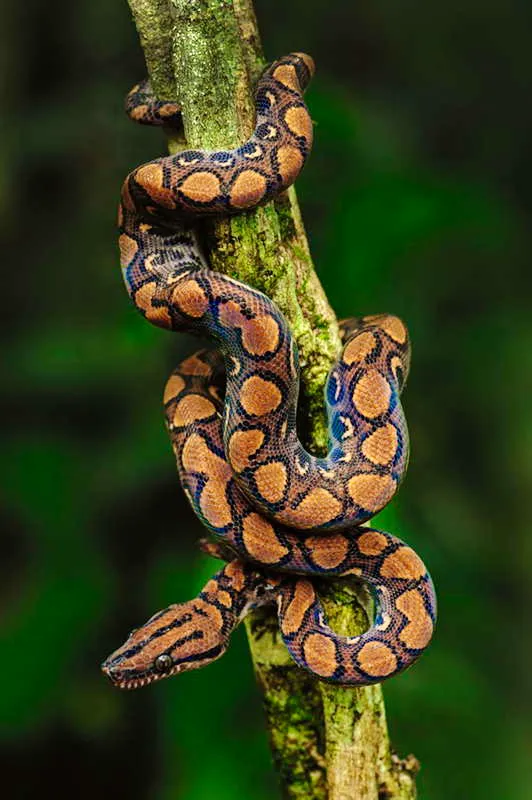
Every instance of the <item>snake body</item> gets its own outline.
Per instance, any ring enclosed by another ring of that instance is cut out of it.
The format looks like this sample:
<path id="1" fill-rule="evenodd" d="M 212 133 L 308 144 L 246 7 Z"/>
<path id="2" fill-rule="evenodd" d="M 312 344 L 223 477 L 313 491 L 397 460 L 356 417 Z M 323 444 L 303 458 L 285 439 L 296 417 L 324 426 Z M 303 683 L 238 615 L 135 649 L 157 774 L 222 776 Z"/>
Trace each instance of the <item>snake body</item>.
<path id="1" fill-rule="evenodd" d="M 312 125 L 302 94 L 314 70 L 311 58 L 296 52 L 270 65 L 256 89 L 256 127 L 248 142 L 231 151 L 208 152 L 192 150 L 158 159 L 135 169 L 124 181 L 119 217 L 121 261 L 127 288 L 136 307 L 152 324 L 209 336 L 219 351 L 203 351 L 184 361 L 169 379 L 165 392 L 166 419 L 183 487 L 197 515 L 220 543 L 206 549 L 226 560 L 237 556 L 214 576 L 196 599 L 161 611 L 139 629 L 102 666 L 116 686 L 131 688 L 211 662 L 225 651 L 229 635 L 250 608 L 266 603 L 277 603 L 281 634 L 295 662 L 321 678 L 349 686 L 379 682 L 407 668 L 430 642 L 435 618 L 435 594 L 429 574 L 416 552 L 388 533 L 360 526 L 390 502 L 404 474 L 408 459 L 408 434 L 399 396 L 409 369 L 408 330 L 398 318 L 380 314 L 343 323 L 344 348 L 329 376 L 325 392 L 331 446 L 323 459 L 306 452 L 296 433 L 296 414 L 299 378 L 298 350 L 282 314 L 265 294 L 207 268 L 193 226 L 197 215 L 237 213 L 274 198 L 296 179 L 312 144 Z M 310 578 L 317 576 L 354 576 L 373 585 L 377 607 L 376 619 L 363 636 L 342 638 L 330 629 Z M 147 84 L 140 84 L 128 95 L 127 110 L 132 119 L 148 124 L 177 124 L 179 106 L 154 100 Z"/>

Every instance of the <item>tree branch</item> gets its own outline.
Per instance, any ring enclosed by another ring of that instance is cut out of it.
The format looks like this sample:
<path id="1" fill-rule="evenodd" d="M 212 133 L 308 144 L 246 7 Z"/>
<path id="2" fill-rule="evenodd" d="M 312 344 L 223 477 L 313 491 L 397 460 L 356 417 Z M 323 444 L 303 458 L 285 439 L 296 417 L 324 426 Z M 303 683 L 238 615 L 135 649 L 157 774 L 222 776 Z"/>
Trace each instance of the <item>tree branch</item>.
<path id="1" fill-rule="evenodd" d="M 263 695 L 274 760 L 280 776 L 285 797 L 312 800 L 376 800 L 383 797 L 410 800 L 415 797 L 415 758 L 407 763 L 391 756 L 380 685 L 356 690 L 324 685 L 295 666 L 279 638 L 276 614 L 266 609 L 248 616 L 246 626 L 254 666 Z M 187 146 L 207 149 L 233 147 L 250 135 L 254 122 L 252 87 L 264 63 L 252 0 L 128 0 L 138 29 L 154 91 L 163 99 L 181 101 Z M 326 450 L 327 438 L 323 407 L 323 385 L 340 347 L 337 323 L 313 267 L 294 189 L 273 204 L 233 217 L 209 223 L 207 240 L 211 267 L 257 288 L 272 298 L 287 318 L 299 347 L 301 367 L 301 414 L 309 447 L 316 453 Z M 341 581 L 323 584 L 324 605 L 334 629 L 354 636 L 366 630 L 371 603 L 364 590 Z M 182 141 L 172 133 L 170 151 L 182 147 Z"/>

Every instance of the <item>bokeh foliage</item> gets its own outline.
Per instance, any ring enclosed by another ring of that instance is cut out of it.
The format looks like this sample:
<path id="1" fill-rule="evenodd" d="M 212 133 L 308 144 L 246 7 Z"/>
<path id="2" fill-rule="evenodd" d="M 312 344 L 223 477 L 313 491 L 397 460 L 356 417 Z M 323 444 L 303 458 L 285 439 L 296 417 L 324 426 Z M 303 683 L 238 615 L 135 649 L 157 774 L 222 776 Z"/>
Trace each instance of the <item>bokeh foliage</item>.
<path id="1" fill-rule="evenodd" d="M 6 426 L 0 466 L 2 496 L 0 760 L 6 796 L 26 799 L 51 789 L 56 798 L 122 797 L 163 800 L 267 800 L 276 792 L 244 637 L 240 631 L 226 657 L 208 669 L 130 695 L 114 692 L 99 674 L 98 663 L 136 625 L 161 606 L 193 596 L 216 565 L 197 553 L 194 542 L 200 531 L 179 490 L 170 448 L 163 428 L 160 396 L 167 373 L 195 342 L 152 329 L 130 308 L 117 268 L 114 219 L 120 182 L 130 168 L 164 151 L 160 134 L 129 125 L 122 112 L 122 94 L 143 72 L 141 53 L 125 1 L 81 0 L 74 2 L 5 4 L 0 34 L 4 118 L 0 168 L 3 251 L 2 418 Z M 392 310 L 408 321 L 414 344 L 413 369 L 405 399 L 414 449 L 408 478 L 397 500 L 378 522 L 416 547 L 431 568 L 440 593 L 440 622 L 432 650 L 408 673 L 385 686 L 391 735 L 401 753 L 412 751 L 423 761 L 419 796 L 428 800 L 524 800 L 532 795 L 528 763 L 530 692 L 525 666 L 530 647 L 521 626 L 530 583 L 530 487 L 532 474 L 530 274 L 530 144 L 531 7 L 525 0 L 455 0 L 439 6 L 414 1 L 365 3 L 262 0 L 256 4 L 268 56 L 303 48 L 315 56 L 319 71 L 308 98 L 316 124 L 316 148 L 298 187 L 318 269 L 338 315 Z"/>

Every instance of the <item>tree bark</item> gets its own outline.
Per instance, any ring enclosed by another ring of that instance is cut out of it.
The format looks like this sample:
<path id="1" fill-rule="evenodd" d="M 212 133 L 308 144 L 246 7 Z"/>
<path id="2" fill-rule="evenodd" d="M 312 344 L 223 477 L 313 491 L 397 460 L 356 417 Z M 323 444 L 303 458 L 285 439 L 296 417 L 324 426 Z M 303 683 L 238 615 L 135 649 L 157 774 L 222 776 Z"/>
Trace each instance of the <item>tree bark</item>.
<path id="1" fill-rule="evenodd" d="M 347 689 L 321 683 L 294 665 L 279 637 L 276 613 L 262 609 L 248 616 L 246 627 L 256 675 L 262 692 L 274 761 L 280 777 L 284 797 L 305 800 L 414 800 L 417 763 L 412 756 L 403 762 L 390 752 L 381 686 Z M 253 85 L 264 64 L 257 26 L 251 0 L 128 0 L 137 26 L 153 88 L 160 99 L 177 100 L 182 104 L 186 144 L 191 147 L 211 149 L 237 146 L 254 128 Z M 314 270 L 294 189 L 273 203 L 235 217 L 208 222 L 207 249 L 212 268 L 261 290 L 274 300 L 289 322 L 298 345 L 301 365 L 300 419 L 307 445 L 317 454 L 326 451 L 327 438 L 323 407 L 323 387 L 329 370 L 337 356 L 340 342 L 336 320 Z M 366 630 L 372 602 L 364 589 L 342 581 L 324 582 L 322 596 L 331 625 L 341 633 L 356 635 Z M 184 138 L 169 131 L 171 153 L 184 146 Z"/>

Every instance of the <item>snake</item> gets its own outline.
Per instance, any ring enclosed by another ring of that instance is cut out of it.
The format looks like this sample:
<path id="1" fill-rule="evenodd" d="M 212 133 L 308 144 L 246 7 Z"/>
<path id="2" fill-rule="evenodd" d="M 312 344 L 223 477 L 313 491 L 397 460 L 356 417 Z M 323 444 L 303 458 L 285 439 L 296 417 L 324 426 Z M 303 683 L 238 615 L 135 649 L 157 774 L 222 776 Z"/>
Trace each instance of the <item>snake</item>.
<path id="1" fill-rule="evenodd" d="M 300 376 L 298 348 L 283 314 L 266 294 L 209 268 L 198 238 L 198 217 L 241 213 L 277 198 L 297 179 L 312 146 L 313 125 L 303 95 L 314 72 L 314 61 L 304 53 L 292 53 L 272 63 L 260 77 L 255 90 L 256 125 L 248 141 L 229 151 L 186 150 L 145 163 L 129 173 L 123 185 L 119 210 L 119 244 L 124 282 L 135 307 L 151 323 L 172 331 L 184 331 L 209 338 L 216 347 L 190 356 L 172 373 L 164 392 L 165 416 L 182 487 L 197 516 L 215 539 L 202 543 L 203 550 L 227 562 L 194 600 L 169 606 L 130 634 L 125 643 L 105 660 L 101 668 L 117 688 L 131 689 L 210 663 L 225 653 L 232 632 L 251 609 L 264 605 L 276 605 L 281 636 L 294 662 L 319 679 L 347 686 L 364 686 L 390 678 L 413 664 L 431 642 L 436 616 L 436 595 L 429 572 L 414 550 L 390 533 L 364 525 L 392 500 L 408 466 L 408 433 L 400 396 L 409 372 L 410 346 L 407 328 L 397 316 L 378 313 L 341 322 L 343 348 L 325 383 L 329 446 L 325 456 L 310 454 L 299 438 L 296 421 Z M 377 610 L 367 631 L 355 637 L 337 635 L 329 625 L 314 582 L 321 577 L 344 577 L 371 585 Z M 181 126 L 181 106 L 155 98 L 148 80 L 132 88 L 125 102 L 129 117 L 143 125 Z"/>

